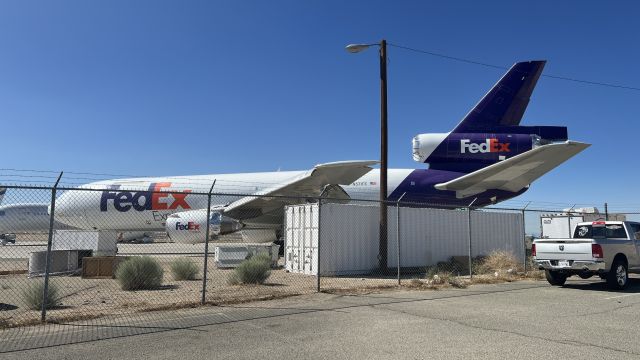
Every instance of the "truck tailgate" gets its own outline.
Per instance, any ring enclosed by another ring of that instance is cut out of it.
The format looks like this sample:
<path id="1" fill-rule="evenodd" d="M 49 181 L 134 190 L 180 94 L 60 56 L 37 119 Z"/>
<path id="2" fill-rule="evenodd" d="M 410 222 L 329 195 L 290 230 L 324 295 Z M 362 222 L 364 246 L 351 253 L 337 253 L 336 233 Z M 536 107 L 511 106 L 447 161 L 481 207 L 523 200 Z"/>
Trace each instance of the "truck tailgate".
<path id="1" fill-rule="evenodd" d="M 536 242 L 536 258 L 542 260 L 593 260 L 592 253 L 592 239 L 566 239 L 562 240 L 558 239 L 538 239 Z"/>

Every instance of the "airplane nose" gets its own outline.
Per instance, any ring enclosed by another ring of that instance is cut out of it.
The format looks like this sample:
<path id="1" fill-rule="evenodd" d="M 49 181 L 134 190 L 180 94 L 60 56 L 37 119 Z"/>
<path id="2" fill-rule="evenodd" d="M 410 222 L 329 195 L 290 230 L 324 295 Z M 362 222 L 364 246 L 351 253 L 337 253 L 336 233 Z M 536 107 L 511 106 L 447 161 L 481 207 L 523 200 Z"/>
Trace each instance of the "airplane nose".
<path id="1" fill-rule="evenodd" d="M 56 198 L 55 204 L 54 215 L 55 220 L 66 225 L 83 229 L 89 229 L 90 227 L 87 222 L 84 206 L 91 200 L 87 198 L 92 194 L 89 192 L 84 192 L 72 190 L 66 190 L 63 194 Z M 49 204 L 49 213 L 50 215 L 53 207 Z"/>

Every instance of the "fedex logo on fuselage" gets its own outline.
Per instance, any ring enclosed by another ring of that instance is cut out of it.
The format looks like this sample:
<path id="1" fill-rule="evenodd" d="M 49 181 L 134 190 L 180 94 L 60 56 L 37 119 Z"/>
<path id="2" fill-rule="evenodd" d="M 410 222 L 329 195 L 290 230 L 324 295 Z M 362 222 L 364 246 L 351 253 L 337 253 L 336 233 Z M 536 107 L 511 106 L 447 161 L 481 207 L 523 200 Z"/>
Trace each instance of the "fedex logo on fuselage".
<path id="1" fill-rule="evenodd" d="M 186 209 L 191 209 L 191 206 L 187 203 L 186 197 L 192 190 L 185 190 L 181 193 L 160 193 L 171 187 L 171 182 L 163 182 L 161 183 L 151 183 L 147 191 L 103 191 L 100 203 L 100 211 L 106 212 L 109 201 L 113 201 L 113 206 L 116 211 L 122 212 L 126 212 L 132 209 L 137 211 L 152 210 L 174 210 L 179 208 Z M 121 185 L 115 185 L 114 190 L 118 189 Z"/>
<path id="2" fill-rule="evenodd" d="M 483 153 L 506 152 L 510 152 L 509 147 L 510 143 L 501 143 L 495 138 L 491 138 L 480 144 L 472 143 L 470 139 L 463 139 L 460 141 L 461 147 L 461 153 Z"/>
<path id="3" fill-rule="evenodd" d="M 196 223 L 191 221 L 186 224 L 185 224 L 178 222 L 176 224 L 175 229 L 177 230 L 181 230 L 196 231 L 196 232 L 200 230 L 200 224 L 198 224 Z"/>

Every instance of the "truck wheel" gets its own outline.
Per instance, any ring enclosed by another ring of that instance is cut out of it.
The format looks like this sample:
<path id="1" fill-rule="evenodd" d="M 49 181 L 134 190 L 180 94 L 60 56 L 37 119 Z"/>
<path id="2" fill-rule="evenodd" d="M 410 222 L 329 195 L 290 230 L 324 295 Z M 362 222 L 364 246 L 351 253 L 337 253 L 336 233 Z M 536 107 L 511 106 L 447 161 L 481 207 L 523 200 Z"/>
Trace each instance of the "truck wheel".
<path id="1" fill-rule="evenodd" d="M 607 284 L 610 289 L 615 290 L 623 290 L 627 286 L 628 280 L 628 270 L 627 265 L 625 261 L 620 259 L 616 259 L 613 264 L 607 276 Z"/>
<path id="2" fill-rule="evenodd" d="M 566 281 L 567 277 L 568 276 L 557 271 L 555 271 L 545 270 L 545 276 L 547 280 L 551 285 L 558 286 L 563 286 Z"/>

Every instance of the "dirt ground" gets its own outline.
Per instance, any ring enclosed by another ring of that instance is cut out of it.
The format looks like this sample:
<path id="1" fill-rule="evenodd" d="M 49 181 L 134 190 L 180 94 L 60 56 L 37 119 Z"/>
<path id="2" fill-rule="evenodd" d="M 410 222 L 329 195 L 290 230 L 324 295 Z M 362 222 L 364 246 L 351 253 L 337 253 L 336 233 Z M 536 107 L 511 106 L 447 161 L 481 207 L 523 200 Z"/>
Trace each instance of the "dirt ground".
<path id="1" fill-rule="evenodd" d="M 116 279 L 83 279 L 78 276 L 61 276 L 51 277 L 50 285 L 58 289 L 59 299 L 56 308 L 48 310 L 47 319 L 54 321 L 58 321 L 126 314 L 135 312 L 168 309 L 195 306 L 200 303 L 202 294 L 202 279 L 191 281 L 177 281 L 172 278 L 170 264 L 175 258 L 156 257 L 164 269 L 164 279 L 162 287 L 156 290 L 122 291 Z M 226 282 L 234 270 L 230 269 L 218 269 L 210 264 L 208 273 L 206 301 L 211 304 L 235 303 L 256 300 L 271 299 L 311 293 L 316 291 L 316 276 L 289 273 L 282 269 L 274 269 L 264 285 L 230 285 Z M 24 300 L 23 291 L 37 282 L 42 282 L 43 278 L 27 278 L 26 274 L 0 275 L 0 328 L 5 327 L 37 323 L 40 318 L 40 311 L 30 310 Z M 376 288 L 396 285 L 396 279 L 379 279 L 355 277 L 341 277 L 337 278 L 323 277 L 321 283 L 322 289 L 331 290 L 358 288 Z M 203 258 L 192 258 L 200 266 Z M 7 268 L 3 262 L 3 269 Z"/>
<path id="2" fill-rule="evenodd" d="M 79 276 L 51 276 L 50 286 L 58 290 L 58 299 L 56 308 L 48 310 L 47 317 L 48 321 L 67 321 L 108 316 L 117 316 L 146 311 L 174 309 L 200 305 L 202 294 L 202 274 L 195 281 L 177 281 L 171 276 L 170 265 L 175 259 L 187 257 L 202 269 L 203 255 L 189 255 L 203 253 L 198 247 L 161 243 L 154 244 L 121 244 L 124 250 L 134 256 L 152 251 L 153 257 L 163 266 L 164 274 L 162 286 L 155 290 L 122 291 L 116 279 L 83 279 Z M 217 269 L 211 256 L 208 267 L 206 301 L 210 305 L 237 303 L 281 298 L 315 292 L 317 280 L 315 276 L 287 272 L 281 267 L 272 270 L 271 275 L 263 285 L 229 285 L 228 280 L 234 269 Z M 14 257 L 7 251 L 12 250 L 15 254 L 19 248 L 6 248 L 5 257 L 0 256 L 0 328 L 40 323 L 40 310 L 30 310 L 25 300 L 24 291 L 42 282 L 43 278 L 28 278 L 26 272 L 28 264 L 25 255 Z M 387 277 L 321 277 L 321 289 L 326 292 L 359 293 L 398 286 L 394 274 Z M 404 277 L 403 284 L 405 288 L 420 290 L 436 289 L 442 286 L 465 286 L 469 283 L 468 279 L 444 272 L 437 282 L 435 277 L 428 281 L 423 273 Z M 512 275 L 490 271 L 490 275 L 474 276 L 474 283 L 489 283 L 515 280 Z M 525 275 L 531 278 L 541 278 L 541 272 Z M 511 268 L 513 264 L 496 264 L 500 268 Z M 28 246 L 20 251 L 28 255 Z"/>

